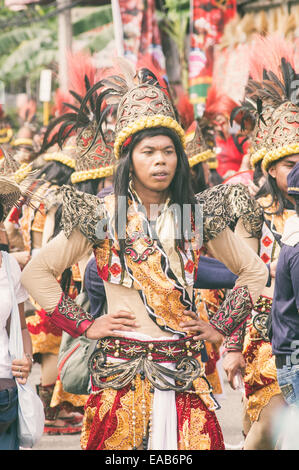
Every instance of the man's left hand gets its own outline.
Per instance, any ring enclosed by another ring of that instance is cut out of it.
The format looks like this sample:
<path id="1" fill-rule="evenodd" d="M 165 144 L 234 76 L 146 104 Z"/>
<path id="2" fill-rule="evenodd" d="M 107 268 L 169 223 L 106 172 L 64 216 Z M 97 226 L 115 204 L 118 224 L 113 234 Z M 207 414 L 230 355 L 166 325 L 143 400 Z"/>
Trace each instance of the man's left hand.
<path id="1" fill-rule="evenodd" d="M 208 323 L 202 320 L 194 312 L 186 311 L 185 310 L 184 315 L 188 316 L 192 319 L 189 321 L 180 323 L 180 327 L 186 332 L 194 335 L 194 340 L 205 340 L 215 344 L 222 343 L 224 336 L 220 333 L 212 326 Z"/>

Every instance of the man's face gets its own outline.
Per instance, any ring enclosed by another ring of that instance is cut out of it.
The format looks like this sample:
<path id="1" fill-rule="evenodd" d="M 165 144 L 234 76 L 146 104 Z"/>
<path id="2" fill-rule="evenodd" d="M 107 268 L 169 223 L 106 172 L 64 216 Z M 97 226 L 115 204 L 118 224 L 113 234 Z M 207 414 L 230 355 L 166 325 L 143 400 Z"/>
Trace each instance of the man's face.
<path id="1" fill-rule="evenodd" d="M 173 142 L 168 136 L 160 135 L 150 137 L 146 137 L 134 147 L 132 155 L 132 171 L 135 189 L 139 193 L 145 191 L 162 192 L 168 189 L 175 175 L 177 164 L 177 153 Z"/>
<path id="2" fill-rule="evenodd" d="M 289 173 L 299 160 L 299 154 L 294 154 L 285 157 L 280 160 L 275 164 L 274 164 L 269 168 L 268 172 L 276 181 L 278 187 L 286 196 L 288 195 L 287 190 L 288 185 L 287 184 L 287 178 Z"/>

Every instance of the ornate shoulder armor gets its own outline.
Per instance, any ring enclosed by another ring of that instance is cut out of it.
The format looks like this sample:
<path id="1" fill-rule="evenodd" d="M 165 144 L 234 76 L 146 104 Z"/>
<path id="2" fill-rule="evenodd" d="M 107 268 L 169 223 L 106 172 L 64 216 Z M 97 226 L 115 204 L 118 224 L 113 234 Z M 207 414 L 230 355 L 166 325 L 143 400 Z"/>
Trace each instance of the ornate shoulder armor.
<path id="1" fill-rule="evenodd" d="M 98 197 L 94 195 L 89 194 L 76 190 L 70 186 L 65 185 L 61 187 L 63 204 L 62 217 L 62 228 L 67 238 L 69 238 L 72 232 L 77 226 L 83 235 L 91 242 L 95 245 L 98 244 L 98 239 L 96 235 L 96 230 L 98 222 L 107 216 L 104 204 L 104 199 Z"/>
<path id="2" fill-rule="evenodd" d="M 237 221 L 241 218 L 245 228 L 252 237 L 260 238 L 263 222 L 263 210 L 255 199 L 251 197 L 246 187 L 242 183 L 232 185 L 222 184 L 206 190 L 196 195 L 196 199 L 203 207 L 203 239 L 205 243 L 213 239 L 227 227 L 234 231 Z"/>

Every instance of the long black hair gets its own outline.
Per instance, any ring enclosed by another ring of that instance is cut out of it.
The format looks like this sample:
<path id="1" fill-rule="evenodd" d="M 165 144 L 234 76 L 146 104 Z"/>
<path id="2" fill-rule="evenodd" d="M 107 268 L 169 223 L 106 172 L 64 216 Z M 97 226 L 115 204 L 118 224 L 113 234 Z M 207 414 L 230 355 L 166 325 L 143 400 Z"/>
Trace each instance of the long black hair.
<path id="1" fill-rule="evenodd" d="M 129 190 L 130 174 L 132 163 L 132 156 L 134 147 L 146 137 L 153 137 L 159 135 L 166 135 L 173 141 L 177 155 L 177 166 L 175 174 L 169 188 L 171 204 L 174 204 L 182 210 L 184 204 L 190 204 L 193 209 L 196 201 L 191 182 L 191 178 L 189 165 L 187 157 L 177 133 L 169 128 L 161 127 L 156 128 L 145 129 L 136 133 L 132 136 L 132 140 L 130 144 L 122 149 L 119 161 L 115 171 L 114 185 L 115 203 L 115 227 L 118 227 L 119 214 L 124 212 L 127 214 Z M 123 237 L 119 237 L 120 253 L 122 262 L 125 248 L 125 243 Z M 184 251 L 184 240 L 182 237 L 176 241 L 177 245 Z M 180 234 L 184 233 L 182 225 Z M 183 219 L 181 216 L 181 224 L 183 224 Z"/>
<path id="2" fill-rule="evenodd" d="M 60 162 L 56 161 L 50 161 L 36 174 L 36 179 L 43 179 L 52 183 L 56 185 L 61 186 L 65 184 L 70 184 L 71 180 L 71 176 L 74 171 L 74 169 Z"/>
<path id="3" fill-rule="evenodd" d="M 263 196 L 267 194 L 271 194 L 272 200 L 268 207 L 264 207 L 266 213 L 268 208 L 270 208 L 273 204 L 277 204 L 277 210 L 273 213 L 280 216 L 285 209 L 289 209 L 291 204 L 291 203 L 284 193 L 280 189 L 277 184 L 276 179 L 272 177 L 269 173 L 269 167 L 267 173 L 266 180 L 265 184 L 261 187 L 259 191 L 255 196 L 256 199 Z M 276 165 L 280 161 L 287 157 L 285 156 L 278 160 L 273 163 L 270 167 Z"/>
<path id="4" fill-rule="evenodd" d="M 253 183 L 257 186 L 259 186 L 261 178 L 263 178 L 264 174 L 262 170 L 262 159 L 255 164 L 253 176 Z M 269 194 L 269 186 L 266 179 L 266 181 L 259 187 L 259 189 L 255 195 L 255 199 L 258 199 L 265 196 Z"/>
<path id="5" fill-rule="evenodd" d="M 97 195 L 98 191 L 98 187 L 101 180 L 104 180 L 104 178 L 98 178 L 96 179 L 88 179 L 88 180 L 76 183 L 73 183 L 73 186 L 78 190 L 82 192 L 94 195 Z"/>
<path id="6" fill-rule="evenodd" d="M 203 191 L 208 188 L 208 186 L 205 180 L 205 176 L 203 167 L 202 162 L 199 162 L 199 163 L 195 165 L 192 167 L 191 176 L 192 187 L 195 194 L 196 194 Z"/>

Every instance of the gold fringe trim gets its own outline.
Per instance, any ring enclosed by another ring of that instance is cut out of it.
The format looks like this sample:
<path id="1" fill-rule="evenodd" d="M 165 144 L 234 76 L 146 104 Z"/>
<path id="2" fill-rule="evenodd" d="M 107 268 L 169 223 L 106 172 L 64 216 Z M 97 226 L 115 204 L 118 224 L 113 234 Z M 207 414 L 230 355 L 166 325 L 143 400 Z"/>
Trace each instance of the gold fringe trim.
<path id="1" fill-rule="evenodd" d="M 188 158 L 189 166 L 192 167 L 197 164 L 201 162 L 203 162 L 209 159 L 210 158 L 214 157 L 215 154 L 212 152 L 213 151 L 209 149 L 205 151 L 193 156 L 193 157 Z"/>
<path id="2" fill-rule="evenodd" d="M 65 155 L 61 152 L 53 152 L 53 154 L 47 154 L 44 158 L 45 161 L 56 161 L 61 163 L 73 169 L 75 169 L 75 160 L 72 158 Z"/>
<path id="3" fill-rule="evenodd" d="M 264 158 L 264 157 L 267 152 L 266 148 L 263 148 L 253 153 L 250 158 L 250 162 L 253 168 L 254 168 L 257 163 Z"/>
<path id="4" fill-rule="evenodd" d="M 217 169 L 218 167 L 218 162 L 216 159 L 215 161 L 211 161 L 211 162 L 208 161 L 209 168 L 212 169 Z"/>
<path id="5" fill-rule="evenodd" d="M 271 163 L 275 161 L 288 155 L 296 154 L 299 153 L 299 143 L 293 143 L 295 144 L 290 144 L 267 152 L 263 159 L 262 165 L 264 170 L 267 171 Z"/>
<path id="6" fill-rule="evenodd" d="M 288 187 L 288 193 L 290 191 L 294 191 L 299 192 L 299 187 Z"/>
<path id="7" fill-rule="evenodd" d="M 71 176 L 71 181 L 72 183 L 76 183 L 92 179 L 102 178 L 107 177 L 113 175 L 114 167 L 115 166 L 110 166 L 108 167 L 98 168 L 87 170 L 74 172 Z"/>
<path id="8" fill-rule="evenodd" d="M 12 142 L 12 146 L 19 146 L 24 145 L 33 146 L 33 140 L 28 138 L 29 139 L 23 138 L 18 138 L 20 139 L 16 139 Z"/>
<path id="9" fill-rule="evenodd" d="M 119 160 L 120 154 L 120 150 L 122 145 L 128 137 L 136 133 L 137 132 L 147 128 L 161 127 L 165 127 L 174 130 L 178 135 L 184 148 L 185 148 L 185 133 L 183 129 L 176 120 L 169 116 L 159 115 L 153 116 L 146 116 L 141 118 L 125 127 L 118 135 L 115 140 L 114 147 L 115 158 Z"/>
<path id="10" fill-rule="evenodd" d="M 15 181 L 19 184 L 29 175 L 32 169 L 31 165 L 26 163 L 23 163 L 18 170 L 14 173 Z"/>
<path id="11" fill-rule="evenodd" d="M 10 128 L 4 128 L 0 130 L 0 134 L 1 136 L 4 135 L 4 137 L 1 137 L 0 140 L 0 144 L 5 143 L 9 143 L 13 136 L 13 130 Z"/>

